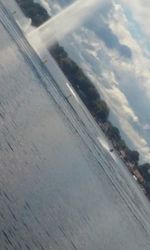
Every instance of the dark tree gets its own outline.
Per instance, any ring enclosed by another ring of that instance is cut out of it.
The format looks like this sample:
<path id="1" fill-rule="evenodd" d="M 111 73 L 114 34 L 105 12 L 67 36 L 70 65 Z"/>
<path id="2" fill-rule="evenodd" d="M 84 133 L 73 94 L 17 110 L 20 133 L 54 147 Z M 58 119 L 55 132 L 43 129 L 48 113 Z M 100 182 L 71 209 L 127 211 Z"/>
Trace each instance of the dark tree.
<path id="1" fill-rule="evenodd" d="M 91 108 L 90 108 L 92 113 L 96 119 L 98 121 L 102 122 L 106 122 L 108 118 L 109 114 L 109 109 L 105 101 L 98 99 L 100 100 L 97 100 L 92 103 L 91 104 Z"/>
<path id="2" fill-rule="evenodd" d="M 132 163 L 137 165 L 139 160 L 139 152 L 133 150 L 133 151 L 129 149 L 126 151 L 126 157 L 127 161 L 131 162 Z"/>
<path id="3" fill-rule="evenodd" d="M 145 180 L 150 182 L 150 164 L 148 163 L 144 163 L 146 164 L 139 165 L 139 167 L 138 167 L 140 172 L 144 178 Z"/>
<path id="4" fill-rule="evenodd" d="M 111 124 L 107 130 L 107 135 L 110 140 L 118 142 L 116 141 L 120 141 L 120 137 L 121 138 L 119 129 Z"/>
<path id="5" fill-rule="evenodd" d="M 33 0 L 16 0 L 16 1 L 19 5 L 25 15 L 26 16 L 30 18 L 31 18 L 32 22 L 32 25 L 37 27 L 39 26 L 49 19 L 50 17 L 47 12 L 40 4 L 36 3 L 35 4 Z"/>
<path id="6" fill-rule="evenodd" d="M 97 90 L 94 85 L 79 66 L 72 60 L 61 46 L 57 43 L 54 46 L 49 49 L 52 55 L 66 76 L 80 97 L 91 113 L 95 118 L 98 122 L 99 121 L 103 122 L 107 120 L 109 113 L 109 109 L 105 101 L 101 100 L 100 96 Z"/>
<path id="7" fill-rule="evenodd" d="M 126 151 L 127 150 L 127 146 L 124 140 L 122 139 L 121 138 L 120 136 L 120 140 L 119 138 L 116 144 L 116 148 L 119 152 L 121 150 Z"/>

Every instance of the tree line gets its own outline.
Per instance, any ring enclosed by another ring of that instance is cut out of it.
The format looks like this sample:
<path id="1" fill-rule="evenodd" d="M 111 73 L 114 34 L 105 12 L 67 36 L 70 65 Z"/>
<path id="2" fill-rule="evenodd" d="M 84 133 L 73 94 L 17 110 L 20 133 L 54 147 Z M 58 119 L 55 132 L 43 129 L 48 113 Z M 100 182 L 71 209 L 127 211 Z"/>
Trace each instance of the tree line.
<path id="1" fill-rule="evenodd" d="M 50 18 L 46 10 L 39 4 L 34 2 L 34 0 L 16 0 L 16 1 L 22 10 L 26 17 L 31 18 L 32 22 L 32 25 L 36 27 L 40 26 L 42 24 Z"/>

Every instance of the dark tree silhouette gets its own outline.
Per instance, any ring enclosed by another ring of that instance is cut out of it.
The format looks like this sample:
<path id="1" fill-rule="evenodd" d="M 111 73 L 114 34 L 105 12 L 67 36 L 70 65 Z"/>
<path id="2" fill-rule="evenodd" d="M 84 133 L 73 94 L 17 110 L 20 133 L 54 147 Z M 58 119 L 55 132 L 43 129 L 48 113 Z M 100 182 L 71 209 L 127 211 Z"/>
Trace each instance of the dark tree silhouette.
<path id="1" fill-rule="evenodd" d="M 25 15 L 26 16 L 30 18 L 31 18 L 32 22 L 32 25 L 35 26 L 39 26 L 49 19 L 50 17 L 47 12 L 40 4 L 36 3 L 35 4 L 33 0 L 16 0 L 16 1 L 19 5 Z"/>
<path id="2" fill-rule="evenodd" d="M 146 164 L 139 165 L 139 167 L 138 167 L 140 172 L 144 178 L 145 180 L 150 182 L 150 164 L 148 163 L 144 163 Z"/>
<path id="3" fill-rule="evenodd" d="M 133 151 L 129 149 L 126 151 L 126 155 L 127 161 L 128 161 L 134 164 L 138 165 L 139 157 L 139 152 L 138 152 L 134 150 Z"/>

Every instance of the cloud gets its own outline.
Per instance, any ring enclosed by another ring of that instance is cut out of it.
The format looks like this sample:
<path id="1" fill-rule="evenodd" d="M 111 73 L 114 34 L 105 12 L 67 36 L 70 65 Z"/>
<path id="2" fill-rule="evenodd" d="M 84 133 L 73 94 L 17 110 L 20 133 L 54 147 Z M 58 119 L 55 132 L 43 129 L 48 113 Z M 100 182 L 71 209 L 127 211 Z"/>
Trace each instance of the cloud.
<path id="1" fill-rule="evenodd" d="M 111 29 L 111 27 L 109 27 L 109 23 L 107 21 L 109 17 L 108 14 L 111 9 L 113 6 L 113 4 L 108 4 L 107 2 L 106 6 L 104 5 L 101 10 L 98 10 L 98 11 L 94 17 L 87 23 L 87 27 L 94 31 L 97 36 L 104 42 L 107 47 L 107 48 L 116 50 L 122 56 L 128 59 L 132 59 L 132 52 L 130 48 L 125 44 L 121 42 L 120 41 L 118 36 L 116 32 Z M 105 16 L 104 14 L 105 12 Z M 106 18 L 107 16 L 107 20 Z"/>
<path id="2" fill-rule="evenodd" d="M 143 130 L 147 130 L 145 131 L 150 130 L 150 124 L 144 124 L 143 126 Z"/>
<path id="3" fill-rule="evenodd" d="M 134 111 L 131 107 L 125 95 L 119 88 L 119 84 L 115 78 L 115 76 L 113 72 L 110 73 L 109 71 L 105 71 L 105 74 L 102 75 L 102 77 L 101 81 L 103 81 L 103 85 L 100 86 L 100 90 L 103 94 L 104 98 L 105 96 L 106 101 L 114 114 L 117 116 L 115 117 L 124 117 L 124 119 L 129 120 L 129 121 L 134 123 L 139 122 L 138 116 L 136 115 Z M 107 88 L 106 85 L 104 83 L 105 80 L 107 83 Z"/>
<path id="4" fill-rule="evenodd" d="M 150 7 L 150 1 L 148 0 L 131 0 L 133 1 L 127 0 L 119 0 L 120 4 L 122 2 L 126 8 L 128 6 L 132 12 L 134 18 L 138 23 L 141 27 L 142 29 L 145 33 L 150 39 L 150 28 L 149 30 L 150 24 L 150 17 L 149 13 Z"/>
<path id="5" fill-rule="evenodd" d="M 109 16 L 109 25 L 112 31 L 116 33 L 119 38 L 121 43 L 127 45 L 131 50 L 132 48 L 132 63 L 127 62 L 129 63 L 128 64 L 124 61 L 119 59 L 120 60 L 113 60 L 113 67 L 114 69 L 119 68 L 118 72 L 117 73 L 119 76 L 122 82 L 126 81 L 126 85 L 128 85 L 128 81 L 131 87 L 134 84 L 135 93 L 137 88 L 139 90 L 139 94 L 143 95 L 148 99 L 146 100 L 150 99 L 150 58 L 146 54 L 145 56 L 146 47 L 137 40 L 132 34 L 132 33 L 129 28 L 130 26 L 130 21 L 128 21 L 126 16 L 125 16 L 123 8 L 119 5 L 114 5 L 114 7 Z"/>
<path id="6" fill-rule="evenodd" d="M 114 49 L 119 52 L 120 55 L 123 56 L 128 59 L 132 59 L 132 53 L 131 49 L 127 46 L 123 44 L 121 44 L 116 34 L 114 34 L 110 28 L 106 26 L 106 24 L 102 26 L 102 24 L 100 27 L 94 28 L 95 33 L 100 37 L 107 47 L 107 48 L 112 49 Z"/>
<path id="7" fill-rule="evenodd" d="M 141 156 L 142 160 L 146 161 L 150 161 L 150 148 L 146 140 L 133 128 L 129 122 L 123 119 L 121 119 L 120 122 L 123 130 L 126 131 L 126 134 L 133 144 L 136 150 L 138 150 L 141 154 Z"/>

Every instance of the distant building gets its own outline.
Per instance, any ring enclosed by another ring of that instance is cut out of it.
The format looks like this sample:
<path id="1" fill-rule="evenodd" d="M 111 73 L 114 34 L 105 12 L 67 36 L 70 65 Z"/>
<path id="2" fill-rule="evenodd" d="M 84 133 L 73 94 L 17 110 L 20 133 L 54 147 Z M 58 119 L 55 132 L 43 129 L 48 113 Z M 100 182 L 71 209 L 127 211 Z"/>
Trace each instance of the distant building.
<path id="1" fill-rule="evenodd" d="M 124 150 L 120 150 L 119 152 L 121 160 L 122 158 L 123 160 L 126 156 L 126 154 Z"/>
<path id="2" fill-rule="evenodd" d="M 144 184 L 145 182 L 143 177 L 140 173 L 138 169 L 137 169 L 133 170 L 133 172 L 134 176 L 138 179 L 137 180 L 140 184 Z"/>

